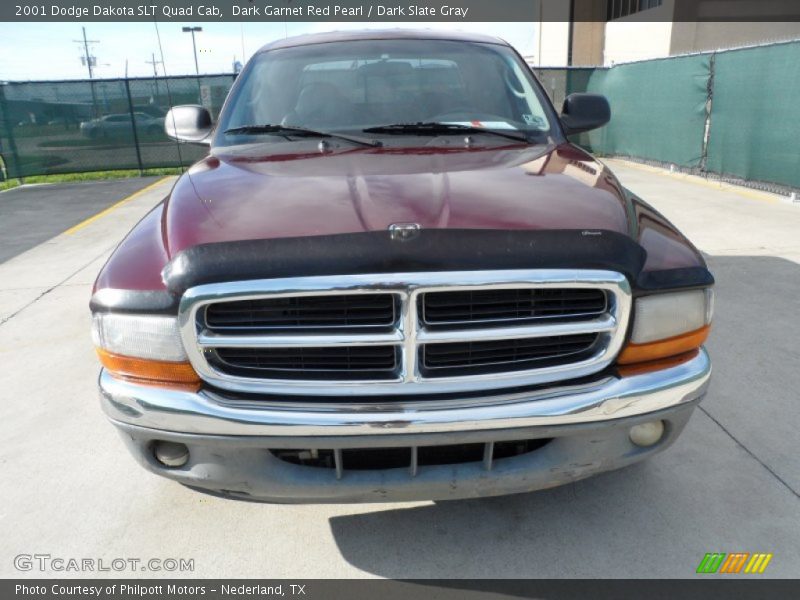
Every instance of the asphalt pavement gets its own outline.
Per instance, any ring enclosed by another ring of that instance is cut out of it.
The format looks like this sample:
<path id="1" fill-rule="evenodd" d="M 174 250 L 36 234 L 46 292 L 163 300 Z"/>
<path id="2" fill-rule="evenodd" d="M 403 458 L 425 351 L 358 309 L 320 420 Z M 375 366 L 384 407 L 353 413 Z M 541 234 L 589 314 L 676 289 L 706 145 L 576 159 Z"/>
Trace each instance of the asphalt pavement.
<path id="1" fill-rule="evenodd" d="M 26 185 L 0 192 L 0 263 L 48 240 L 150 184 L 157 181 L 158 177 L 137 178 L 70 183 Z"/>
<path id="2" fill-rule="evenodd" d="M 226 500 L 198 493 L 144 471 L 134 463 L 99 408 L 95 384 L 98 367 L 90 341 L 88 303 L 91 283 L 106 257 L 126 231 L 169 191 L 169 179 L 71 233 L 61 233 L 0 263 L 0 407 L 0 474 L 4 483 L 0 511 L 0 577 L 41 576 L 40 572 L 18 572 L 13 557 L 29 552 L 67 558 L 193 558 L 194 572 L 46 573 L 51 576 L 160 576 L 310 578 L 346 577 L 443 578 L 487 577 L 692 577 L 705 552 L 768 552 L 774 555 L 764 577 L 800 577 L 800 365 L 798 304 L 800 297 L 800 206 L 773 196 L 617 161 L 609 161 L 624 183 L 677 223 L 708 257 L 718 282 L 715 326 L 708 345 L 715 367 L 709 394 L 674 447 L 646 462 L 552 490 L 506 497 L 460 501 L 356 505 L 272 505 Z M 104 205 L 114 204 L 120 195 L 114 191 Z"/>

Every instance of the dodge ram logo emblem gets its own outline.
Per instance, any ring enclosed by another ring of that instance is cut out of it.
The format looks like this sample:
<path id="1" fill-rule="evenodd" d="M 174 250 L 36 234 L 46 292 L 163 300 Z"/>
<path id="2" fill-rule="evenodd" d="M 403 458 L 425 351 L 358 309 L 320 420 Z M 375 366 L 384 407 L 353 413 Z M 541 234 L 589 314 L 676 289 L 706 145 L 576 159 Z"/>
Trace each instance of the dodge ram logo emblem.
<path id="1" fill-rule="evenodd" d="M 397 223 L 395 224 L 391 224 L 388 228 L 392 240 L 403 241 L 416 237 L 421 229 L 420 225 L 416 223 Z"/>

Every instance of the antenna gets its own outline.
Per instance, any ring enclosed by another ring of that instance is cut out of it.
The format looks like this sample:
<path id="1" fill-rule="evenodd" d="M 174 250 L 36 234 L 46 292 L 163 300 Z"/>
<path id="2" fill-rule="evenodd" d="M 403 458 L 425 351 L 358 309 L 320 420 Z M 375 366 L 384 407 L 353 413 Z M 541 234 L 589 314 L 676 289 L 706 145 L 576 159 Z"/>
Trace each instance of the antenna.
<path id="1" fill-rule="evenodd" d="M 168 100 L 171 109 L 173 102 L 170 89 L 169 82 L 166 72 L 163 49 L 157 20 L 154 19 L 154 25 L 158 42 L 160 60 L 164 74 Z M 185 168 L 183 163 L 181 148 L 179 140 L 177 138 L 177 128 L 174 132 L 175 134 L 176 148 L 180 165 L 182 170 Z"/>

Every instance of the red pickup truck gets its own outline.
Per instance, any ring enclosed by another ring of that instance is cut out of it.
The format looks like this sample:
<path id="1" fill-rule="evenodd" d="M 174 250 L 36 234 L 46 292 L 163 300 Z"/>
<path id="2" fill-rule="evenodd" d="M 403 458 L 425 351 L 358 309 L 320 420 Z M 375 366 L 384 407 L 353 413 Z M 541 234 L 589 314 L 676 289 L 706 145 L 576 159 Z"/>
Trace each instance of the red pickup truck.
<path id="1" fill-rule="evenodd" d="M 488 36 L 408 31 L 316 34 L 278 41 L 259 50 L 242 71 L 216 121 L 202 106 L 175 106 L 164 122 L 167 133 L 182 142 L 208 144 L 210 153 L 181 176 L 169 194 L 125 238 L 98 275 L 91 302 L 94 339 L 102 365 L 99 383 L 103 408 L 141 465 L 184 484 L 230 497 L 283 502 L 355 502 L 487 496 L 547 488 L 643 460 L 674 443 L 706 389 L 712 367 L 703 346 L 711 324 L 713 279 L 698 251 L 658 212 L 623 188 L 608 168 L 566 137 L 607 124 L 611 112 L 605 97 L 589 94 L 570 94 L 558 115 L 523 59 L 505 42 Z"/>

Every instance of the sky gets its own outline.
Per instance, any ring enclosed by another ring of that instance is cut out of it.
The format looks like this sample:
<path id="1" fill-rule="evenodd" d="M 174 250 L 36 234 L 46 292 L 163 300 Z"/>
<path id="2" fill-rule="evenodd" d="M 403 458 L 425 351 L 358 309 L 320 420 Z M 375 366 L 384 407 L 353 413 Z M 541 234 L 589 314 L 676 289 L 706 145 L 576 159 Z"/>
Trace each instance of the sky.
<path id="1" fill-rule="evenodd" d="M 60 79 L 80 79 L 88 77 L 87 68 L 81 64 L 82 44 L 74 40 L 82 40 L 82 26 L 86 26 L 87 38 L 99 42 L 90 45 L 90 54 L 97 57 L 96 78 L 114 78 L 124 76 L 127 68 L 129 76 L 153 76 L 153 66 L 147 61 L 161 61 L 155 23 L 0 23 L 0 80 L 13 81 Z M 164 22 L 158 24 L 164 55 L 163 64 L 157 65 L 159 75 L 177 75 L 194 74 L 195 68 L 190 34 L 181 32 L 183 26 L 200 25 L 204 30 L 196 35 L 200 74 L 231 73 L 234 60 L 247 59 L 262 45 L 276 39 L 306 33 L 348 29 L 403 27 L 455 30 L 485 33 L 503 38 L 510 43 L 523 55 L 533 54 L 537 23 L 532 22 L 498 23 L 364 23 L 353 22 L 273 23 L 264 22 L 230 23 L 188 23 Z"/>

